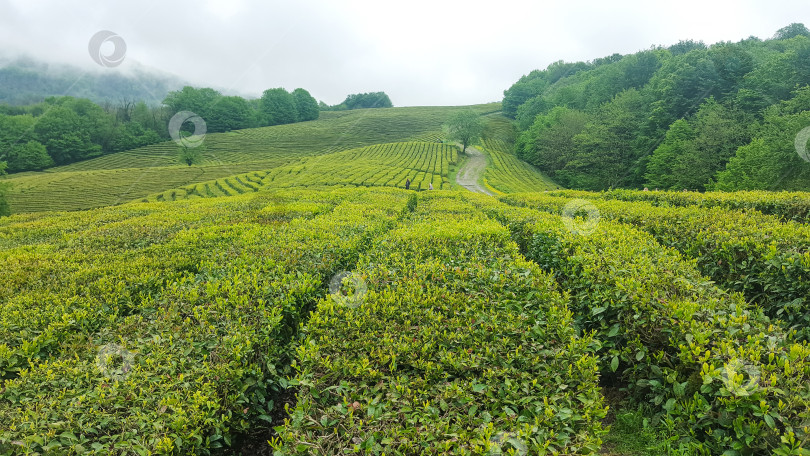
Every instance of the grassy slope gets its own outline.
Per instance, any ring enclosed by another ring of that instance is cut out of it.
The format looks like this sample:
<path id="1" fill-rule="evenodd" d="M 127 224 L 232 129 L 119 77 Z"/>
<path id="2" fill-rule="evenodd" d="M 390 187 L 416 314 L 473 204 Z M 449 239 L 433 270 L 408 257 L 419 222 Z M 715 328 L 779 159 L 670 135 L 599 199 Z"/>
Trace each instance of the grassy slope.
<path id="1" fill-rule="evenodd" d="M 143 197 L 149 194 L 199 182 L 251 171 L 273 168 L 297 162 L 305 158 L 381 143 L 415 140 L 432 141 L 441 136 L 441 126 L 450 115 L 461 107 L 410 107 L 322 113 L 322 118 L 316 121 L 214 134 L 209 134 L 204 141 L 206 149 L 201 166 L 190 168 L 179 163 L 176 156 L 177 148 L 172 141 L 101 157 L 36 173 L 32 172 L 16 174 L 5 179 L 13 185 L 8 199 L 14 213 L 50 210 L 76 210 L 110 205 Z M 499 103 L 472 106 L 477 112 L 486 113 L 499 109 Z"/>

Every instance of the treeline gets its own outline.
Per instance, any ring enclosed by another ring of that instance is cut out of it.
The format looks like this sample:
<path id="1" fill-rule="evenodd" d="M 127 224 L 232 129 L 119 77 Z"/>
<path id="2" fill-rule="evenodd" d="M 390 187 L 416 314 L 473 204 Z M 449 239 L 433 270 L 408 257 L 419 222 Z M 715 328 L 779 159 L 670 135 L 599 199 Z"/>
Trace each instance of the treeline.
<path id="1" fill-rule="evenodd" d="M 798 133 L 810 124 L 810 33 L 802 23 L 780 29 L 772 39 L 748 38 L 737 43 L 723 42 L 708 46 L 700 42 L 684 41 L 664 49 L 659 47 L 624 56 L 616 54 L 589 62 L 556 62 L 544 70 L 531 72 L 504 92 L 503 113 L 514 118 L 521 133 L 515 149 L 518 156 L 540 168 L 565 187 L 599 191 L 607 188 L 720 189 L 810 190 L 810 164 L 799 157 L 794 142 Z"/>
<path id="2" fill-rule="evenodd" d="M 318 103 L 306 90 L 298 88 L 291 93 L 282 88 L 267 89 L 260 98 L 250 100 L 237 96 L 225 96 L 211 88 L 195 88 L 187 86 L 181 90 L 169 93 L 162 103 L 167 107 L 170 117 L 181 111 L 191 111 L 205 119 L 208 132 L 222 132 L 239 129 L 278 125 L 318 119 L 319 115 Z"/>
<path id="3" fill-rule="evenodd" d="M 394 107 L 388 95 L 383 92 L 371 92 L 369 93 L 351 94 L 347 96 L 345 100 L 339 104 L 330 106 L 322 102 L 318 104 L 321 111 L 338 111 L 371 108 L 387 108 Z"/>
<path id="4" fill-rule="evenodd" d="M 68 97 L 51 97 L 40 103 L 22 107 L 0 106 L 0 160 L 7 163 L 9 172 L 40 170 L 56 165 L 63 165 L 109 153 L 116 152 L 158 142 L 168 138 L 166 109 L 150 107 L 143 103 L 123 101 L 117 105 L 107 104 L 103 107 L 87 99 Z"/>
<path id="5" fill-rule="evenodd" d="M 88 99 L 68 97 L 51 97 L 42 102 L 26 106 L 0 105 L 0 164 L 4 164 L 8 173 L 45 169 L 57 165 L 63 165 L 111 153 L 137 148 L 169 139 L 168 124 L 173 115 L 181 111 L 190 111 L 204 118 L 208 132 L 223 132 L 237 129 L 276 125 L 317 119 L 319 115 L 318 103 L 306 90 L 298 88 L 291 93 L 281 88 L 266 90 L 260 99 L 249 100 L 236 96 L 225 96 L 213 89 L 186 87 L 180 90 L 168 93 L 161 106 L 149 106 L 143 102 L 124 100 L 114 104 L 108 101 L 99 106 Z"/>

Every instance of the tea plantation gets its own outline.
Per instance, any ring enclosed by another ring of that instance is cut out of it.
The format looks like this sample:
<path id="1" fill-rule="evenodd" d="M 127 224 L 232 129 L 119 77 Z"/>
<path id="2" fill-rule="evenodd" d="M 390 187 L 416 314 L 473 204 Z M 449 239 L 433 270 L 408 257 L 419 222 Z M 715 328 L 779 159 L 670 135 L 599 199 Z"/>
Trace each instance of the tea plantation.
<path id="1" fill-rule="evenodd" d="M 22 214 L 0 219 L 0 253 L 4 279 L 0 284 L 0 454 L 469 454 L 615 454 L 603 443 L 611 437 L 616 390 L 624 397 L 621 407 L 637 407 L 657 434 L 655 454 L 810 455 L 810 348 L 806 329 L 810 318 L 810 233 L 804 220 L 810 194 L 695 195 L 563 192 L 515 193 L 496 197 L 444 190 L 445 167 L 457 157 L 454 146 L 416 141 L 355 148 L 323 157 L 343 157 L 311 168 L 308 160 L 277 173 L 253 172 L 225 180 L 244 193 L 215 185 L 219 198 L 197 198 L 213 185 L 186 187 L 185 195 L 78 212 Z M 421 176 L 409 190 L 398 188 L 404 168 Z M 355 181 L 365 167 L 377 169 L 375 181 Z M 422 191 L 424 182 L 433 182 L 435 191 Z"/>
<path id="2" fill-rule="evenodd" d="M 160 144 L 10 178 L 13 215 L 0 220 L 0 454 L 335 455 L 340 454 L 425 455 L 810 455 L 810 194 L 757 192 L 713 193 L 616 190 L 598 193 L 564 190 L 513 154 L 515 129 L 494 104 L 473 107 L 486 122 L 478 148 L 488 161 L 479 183 L 495 197 L 458 190 L 455 178 L 468 159 L 442 132 L 443 122 L 460 108 L 404 108 L 327 112 L 317 121 L 209 135 L 197 166 L 178 165 L 175 143 Z M 639 440 L 631 450 L 616 445 Z"/>
<path id="3" fill-rule="evenodd" d="M 312 157 L 379 144 L 413 141 L 433 143 L 443 137 L 442 126 L 452 114 L 462 109 L 470 109 L 483 114 L 500 110 L 500 102 L 466 107 L 413 107 L 324 112 L 319 120 L 206 135 L 199 165 L 188 166 L 178 161 L 178 145 L 171 141 L 108 155 L 39 172 L 18 173 L 1 179 L 12 186 L 8 199 L 13 213 L 59 210 L 79 210 L 119 204 L 176 188 L 244 173 L 292 165 Z"/>

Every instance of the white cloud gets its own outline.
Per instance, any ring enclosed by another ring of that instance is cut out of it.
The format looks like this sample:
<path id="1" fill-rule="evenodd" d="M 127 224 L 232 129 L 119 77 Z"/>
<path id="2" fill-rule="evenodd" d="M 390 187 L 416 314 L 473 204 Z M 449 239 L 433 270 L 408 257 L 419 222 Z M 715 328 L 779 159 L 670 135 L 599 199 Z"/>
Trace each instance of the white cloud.
<path id="1" fill-rule="evenodd" d="M 304 88 L 328 103 L 338 103 L 350 92 L 385 90 L 397 105 L 444 104 L 468 104 L 501 99 L 503 90 L 522 75 L 562 58 L 567 61 L 598 58 L 615 52 L 628 53 L 689 38 L 711 43 L 723 40 L 736 41 L 752 35 L 767 39 L 778 29 L 792 22 L 810 23 L 810 1 L 705 1 L 657 2 L 626 0 L 613 2 L 574 0 L 552 2 L 508 0 L 483 3 L 454 0 L 415 0 L 407 3 L 364 0 L 308 0 L 300 1 L 220 0 L 163 2 L 158 0 L 109 2 L 104 0 L 62 1 L 0 0 L 0 50 L 26 52 L 43 59 L 71 63 L 98 70 L 86 51 L 89 38 L 99 30 L 113 30 L 126 40 L 128 51 L 126 63 L 111 71 L 123 71 L 134 61 L 175 74 L 195 84 L 231 88 L 241 93 L 258 95 L 267 87 Z"/>

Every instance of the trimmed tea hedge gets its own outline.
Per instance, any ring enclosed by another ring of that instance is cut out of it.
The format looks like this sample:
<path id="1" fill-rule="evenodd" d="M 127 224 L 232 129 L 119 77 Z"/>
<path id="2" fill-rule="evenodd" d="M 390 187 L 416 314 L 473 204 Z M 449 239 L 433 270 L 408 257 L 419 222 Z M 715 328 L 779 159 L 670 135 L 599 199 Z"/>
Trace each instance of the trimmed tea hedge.
<path id="1" fill-rule="evenodd" d="M 785 321 L 788 327 L 797 330 L 799 339 L 810 340 L 810 226 L 792 222 L 782 223 L 773 217 L 751 212 L 745 213 L 717 208 L 679 207 L 663 208 L 640 202 L 604 201 L 592 201 L 602 217 L 630 224 L 652 234 L 661 244 L 675 248 L 685 255 L 696 259 L 701 272 L 728 290 L 743 292 L 748 300 L 762 306 L 769 316 Z M 505 202 L 556 212 L 560 211 L 571 200 L 541 195 L 520 195 L 501 198 Z"/>
<path id="2" fill-rule="evenodd" d="M 713 454 L 807 454 L 810 438 L 810 346 L 791 342 L 758 311 L 749 308 L 739 294 L 728 294 L 715 287 L 695 270 L 693 261 L 683 259 L 678 252 L 660 245 L 649 235 L 623 225 L 603 220 L 589 236 L 574 234 L 567 229 L 561 217 L 536 210 L 509 206 L 478 197 L 479 203 L 488 213 L 507 224 L 526 255 L 545 269 L 553 272 L 561 286 L 571 292 L 575 318 L 584 331 L 596 330 L 595 338 L 601 342 L 602 372 L 617 371 L 619 380 L 640 400 L 660 406 L 666 422 L 681 439 L 678 443 L 697 451 L 709 451 Z"/>
<path id="3" fill-rule="evenodd" d="M 629 202 L 644 201 L 656 206 L 694 206 L 706 208 L 713 207 L 719 207 L 735 210 L 755 210 L 764 214 L 777 216 L 783 221 L 793 221 L 804 223 L 810 222 L 810 193 L 802 192 L 739 191 L 735 192 L 709 192 L 705 193 L 691 192 L 647 191 L 618 189 L 602 192 L 588 192 L 567 190 L 550 192 L 549 195 L 591 199 L 620 200 Z"/>
<path id="4" fill-rule="evenodd" d="M 73 214 L 3 221 L 4 243 L 18 245 L 2 252 L 13 266 L 10 272 L 20 275 L 54 259 L 66 269 L 40 271 L 32 285 L 13 281 L 3 285 L 4 302 L 0 309 L 5 380 L 0 391 L 0 453 L 51 454 L 201 454 L 230 443 L 230 438 L 274 414 L 279 391 L 283 391 L 291 353 L 289 346 L 298 327 L 326 288 L 324 284 L 336 271 L 352 266 L 371 240 L 391 227 L 407 210 L 410 196 L 404 192 L 372 190 L 327 192 L 305 196 L 293 192 L 238 199 L 166 205 L 146 204 L 129 206 L 129 210 L 147 212 L 147 216 L 122 219 L 113 214 L 119 209 L 92 211 L 92 221 L 76 229 Z M 50 297 L 41 307 L 22 309 L 42 297 Z M 43 229 L 20 230 L 15 224 L 38 225 Z M 69 234 L 57 235 L 50 227 L 62 228 Z M 290 195 L 301 198 L 294 202 L 285 200 Z"/>
<path id="5" fill-rule="evenodd" d="M 577 337 L 571 325 L 571 315 L 550 277 L 522 258 L 506 229 L 485 217 L 460 198 L 437 192 L 421 197 L 415 215 L 376 242 L 362 258 L 354 276 L 362 279 L 369 289 L 361 306 L 343 306 L 340 295 L 331 295 L 320 302 L 306 329 L 307 337 L 298 352 L 298 401 L 275 444 L 282 454 L 521 454 L 594 454 L 600 449 L 601 421 L 606 412 L 597 384 L 597 361 L 590 353 L 595 342 L 589 337 Z"/>

